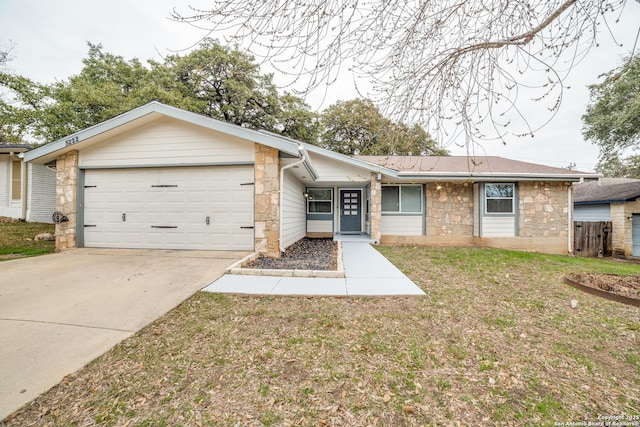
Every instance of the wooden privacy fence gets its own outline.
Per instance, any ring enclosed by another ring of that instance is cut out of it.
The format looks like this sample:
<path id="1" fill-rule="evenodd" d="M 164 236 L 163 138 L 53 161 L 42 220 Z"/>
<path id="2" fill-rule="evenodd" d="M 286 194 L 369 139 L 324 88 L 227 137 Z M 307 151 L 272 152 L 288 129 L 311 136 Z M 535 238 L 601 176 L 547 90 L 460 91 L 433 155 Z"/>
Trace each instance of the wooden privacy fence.
<path id="1" fill-rule="evenodd" d="M 589 257 L 608 257 L 612 255 L 612 223 L 609 221 L 594 222 L 574 221 L 574 253 L 576 256 Z"/>

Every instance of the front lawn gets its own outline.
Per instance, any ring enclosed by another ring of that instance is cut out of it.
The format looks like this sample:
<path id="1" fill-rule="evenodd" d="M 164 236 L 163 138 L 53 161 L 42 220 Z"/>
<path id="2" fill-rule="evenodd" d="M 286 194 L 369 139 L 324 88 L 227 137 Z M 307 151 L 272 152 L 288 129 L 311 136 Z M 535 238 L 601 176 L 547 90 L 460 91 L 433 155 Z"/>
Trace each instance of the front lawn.
<path id="1" fill-rule="evenodd" d="M 309 298 L 224 296 L 202 292 L 44 394 L 6 423 L 10 426 L 26 425 L 189 426 L 273 426 L 554 425 L 564 422 L 599 422 L 606 416 L 640 416 L 640 309 L 582 293 L 562 283 L 563 276 L 571 271 L 640 274 L 640 265 L 621 261 L 574 258 L 485 249 L 440 249 L 382 246 L 378 249 L 426 291 L 427 297 L 367 298 Z"/>
<path id="2" fill-rule="evenodd" d="M 51 253 L 55 251 L 55 242 L 40 240 L 38 241 L 34 240 L 35 236 L 42 233 L 49 233 L 54 234 L 56 228 L 53 224 L 22 222 L 6 222 L 0 221 L 0 261 L 8 259 L 12 259 Z"/>

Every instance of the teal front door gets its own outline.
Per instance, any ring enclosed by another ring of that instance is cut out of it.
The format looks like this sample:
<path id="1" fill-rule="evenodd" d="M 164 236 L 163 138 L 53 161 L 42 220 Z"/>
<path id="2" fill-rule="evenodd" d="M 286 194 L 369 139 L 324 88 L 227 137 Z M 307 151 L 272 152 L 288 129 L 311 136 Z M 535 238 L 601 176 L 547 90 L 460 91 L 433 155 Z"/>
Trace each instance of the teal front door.
<path id="1" fill-rule="evenodd" d="M 362 231 L 362 190 L 357 189 L 353 190 L 340 189 L 340 232 L 345 233 L 358 233 Z"/>

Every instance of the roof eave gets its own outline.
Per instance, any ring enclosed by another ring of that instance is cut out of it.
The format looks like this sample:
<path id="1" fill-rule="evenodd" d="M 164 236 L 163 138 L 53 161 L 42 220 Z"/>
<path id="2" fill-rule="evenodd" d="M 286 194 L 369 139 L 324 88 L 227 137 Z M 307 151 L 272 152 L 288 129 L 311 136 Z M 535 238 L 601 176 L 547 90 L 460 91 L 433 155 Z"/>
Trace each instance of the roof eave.
<path id="1" fill-rule="evenodd" d="M 32 149 L 32 146 L 27 144 L 0 144 L 0 154 L 1 154 L 24 153 Z"/>
<path id="2" fill-rule="evenodd" d="M 500 174 L 498 173 L 477 173 L 471 174 L 467 172 L 452 173 L 414 172 L 398 172 L 398 178 L 405 179 L 415 179 L 436 180 L 467 181 L 471 180 L 478 181 L 567 181 L 576 182 L 590 175 L 580 174 L 549 174 L 511 173 Z"/>
<path id="3" fill-rule="evenodd" d="M 379 165 L 338 153 L 332 151 L 312 144 L 301 142 L 307 151 L 327 157 L 334 160 L 371 171 L 371 172 L 380 173 L 390 176 L 395 177 L 397 176 L 397 171 Z"/>
<path id="4" fill-rule="evenodd" d="M 637 200 L 640 196 L 640 195 L 637 196 L 624 199 L 602 199 L 588 200 L 574 201 L 574 204 L 580 205 L 595 204 L 600 204 L 621 203 L 632 202 Z"/>
<path id="5" fill-rule="evenodd" d="M 617 201 L 604 200 L 584 201 L 575 201 L 574 199 L 574 205 L 581 205 L 600 204 L 608 204 L 612 202 L 616 202 Z"/>
<path id="6" fill-rule="evenodd" d="M 299 156 L 298 145 L 292 142 L 276 138 L 271 135 L 225 122 L 164 104 L 157 101 L 153 101 L 73 134 L 30 151 L 25 154 L 25 161 L 29 162 L 47 157 L 57 152 L 72 148 L 83 142 L 109 131 L 153 113 L 157 113 L 210 129 L 228 134 L 254 142 L 266 145 L 292 155 Z"/>

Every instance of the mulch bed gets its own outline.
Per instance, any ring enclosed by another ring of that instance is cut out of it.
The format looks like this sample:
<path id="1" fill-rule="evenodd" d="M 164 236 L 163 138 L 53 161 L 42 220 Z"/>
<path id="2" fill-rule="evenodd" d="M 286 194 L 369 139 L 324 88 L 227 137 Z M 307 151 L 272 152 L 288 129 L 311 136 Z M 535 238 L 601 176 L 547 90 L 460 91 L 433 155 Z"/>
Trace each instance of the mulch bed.
<path id="1" fill-rule="evenodd" d="M 567 276 L 568 284 L 577 284 L 595 291 L 594 294 L 606 297 L 612 295 L 614 300 L 640 306 L 640 275 L 625 275 L 603 274 L 581 274 L 575 273 Z M 587 288 L 582 290 L 588 291 Z"/>
<path id="2" fill-rule="evenodd" d="M 319 238 L 315 239 L 303 238 L 287 248 L 281 258 L 274 258 L 262 256 L 250 263 L 242 266 L 246 268 L 263 269 L 311 270 L 337 270 L 337 243 L 328 238 Z"/>

